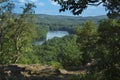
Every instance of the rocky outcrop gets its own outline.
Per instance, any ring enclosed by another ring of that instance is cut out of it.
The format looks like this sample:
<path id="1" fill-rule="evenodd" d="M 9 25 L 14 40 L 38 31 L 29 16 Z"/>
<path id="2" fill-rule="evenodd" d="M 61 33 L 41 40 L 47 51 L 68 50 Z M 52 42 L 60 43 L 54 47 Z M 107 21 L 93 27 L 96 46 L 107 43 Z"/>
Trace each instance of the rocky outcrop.
<path id="1" fill-rule="evenodd" d="M 68 80 L 67 78 L 71 77 L 69 76 L 74 76 L 79 74 L 81 72 L 77 71 L 79 72 L 69 72 L 63 69 L 57 69 L 51 66 L 46 65 L 42 66 L 44 65 L 31 64 L 33 65 L 24 65 L 16 64 L 14 65 L 4 65 L 0 66 L 0 80 Z"/>

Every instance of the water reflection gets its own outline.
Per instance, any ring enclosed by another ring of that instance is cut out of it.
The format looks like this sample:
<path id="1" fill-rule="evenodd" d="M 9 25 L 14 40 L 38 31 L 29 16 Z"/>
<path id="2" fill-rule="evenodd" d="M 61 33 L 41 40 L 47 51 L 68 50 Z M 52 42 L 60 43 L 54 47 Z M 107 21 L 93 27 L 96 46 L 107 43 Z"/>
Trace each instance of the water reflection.
<path id="1" fill-rule="evenodd" d="M 46 40 L 47 40 L 51 39 L 55 37 L 63 37 L 67 35 L 68 35 L 70 34 L 66 31 L 48 31 L 47 35 L 46 36 Z M 36 45 L 40 45 L 44 43 L 44 41 L 39 41 L 35 43 Z"/>
<path id="2" fill-rule="evenodd" d="M 70 34 L 66 31 L 49 31 L 47 34 L 46 40 L 51 39 L 55 37 L 62 37 Z"/>

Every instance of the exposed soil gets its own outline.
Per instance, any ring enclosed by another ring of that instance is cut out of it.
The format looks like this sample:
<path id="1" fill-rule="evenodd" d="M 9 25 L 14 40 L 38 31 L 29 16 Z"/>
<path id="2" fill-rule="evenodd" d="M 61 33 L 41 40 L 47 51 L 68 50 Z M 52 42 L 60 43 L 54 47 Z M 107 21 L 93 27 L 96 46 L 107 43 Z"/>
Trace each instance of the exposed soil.
<path id="1" fill-rule="evenodd" d="M 68 71 L 64 69 L 57 69 L 51 66 L 45 65 L 43 65 L 45 66 L 36 64 L 26 65 L 17 64 L 13 65 L 8 65 L 0 66 L 0 80 L 70 80 L 70 77 L 74 76 L 73 77 L 78 75 L 83 74 L 86 72 L 84 71 L 79 70 L 75 71 Z"/>

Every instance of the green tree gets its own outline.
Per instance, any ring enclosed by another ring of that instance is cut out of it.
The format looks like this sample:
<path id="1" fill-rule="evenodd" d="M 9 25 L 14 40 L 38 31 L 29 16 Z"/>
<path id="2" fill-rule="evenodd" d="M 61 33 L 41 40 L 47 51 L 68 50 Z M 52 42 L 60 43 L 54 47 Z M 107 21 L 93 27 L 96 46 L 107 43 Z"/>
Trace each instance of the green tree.
<path id="1" fill-rule="evenodd" d="M 4 55 L 10 55 L 6 52 L 10 52 L 6 50 L 8 49 L 4 46 L 7 45 L 8 47 L 11 47 L 8 45 L 7 44 L 7 42 L 11 41 L 9 40 L 7 34 L 8 36 L 8 31 L 11 31 L 11 26 L 8 25 L 11 25 L 13 21 L 12 18 L 11 12 L 14 6 L 14 4 L 10 2 L 7 2 L 6 4 L 3 2 L 1 2 L 0 5 L 0 58 L 1 56 L 0 60 L 1 64 L 5 63 L 7 61 L 8 62 L 10 61 L 6 58 L 8 57 Z"/>
<path id="2" fill-rule="evenodd" d="M 119 20 L 104 20 L 102 21 L 101 21 L 98 29 L 99 37 L 99 38 L 96 45 L 97 49 L 95 53 L 94 57 L 96 61 L 95 60 L 95 65 L 91 67 L 91 71 L 90 72 L 94 74 L 96 79 L 99 80 L 119 80 L 120 78 L 120 46 L 119 48 L 120 44 L 120 24 Z"/>
<path id="3" fill-rule="evenodd" d="M 19 59 L 21 56 L 20 57 L 21 54 L 26 52 L 31 51 L 32 47 L 31 49 L 32 45 L 31 45 L 33 38 L 34 40 L 35 33 L 34 35 L 35 31 L 34 33 L 35 29 L 35 24 L 31 21 L 30 21 L 32 17 L 31 16 L 31 15 L 33 12 L 32 8 L 35 7 L 33 4 L 29 3 L 27 4 L 25 4 L 25 8 L 23 8 L 23 14 L 20 15 L 19 19 L 16 19 L 16 20 L 13 30 L 15 30 L 11 32 L 13 32 L 12 37 L 13 42 L 14 46 L 13 46 L 15 50 L 14 49 L 15 53 L 14 51 L 15 54 L 13 63 L 16 63 Z"/>
<path id="4" fill-rule="evenodd" d="M 73 70 L 71 69 L 75 70 L 73 69 L 78 69 L 80 67 L 81 63 L 81 51 L 80 53 L 77 44 L 76 46 L 76 42 L 77 36 L 75 35 L 69 35 L 71 36 L 67 36 L 62 39 L 64 41 L 61 41 L 65 43 L 59 43 L 60 45 L 60 50 L 57 54 L 57 58 L 58 60 L 62 65 L 65 69 Z"/>
<path id="5" fill-rule="evenodd" d="M 40 62 L 42 63 L 46 63 L 48 64 L 52 62 L 59 62 L 64 68 L 69 69 L 73 67 L 76 68 L 74 67 L 79 67 L 81 64 L 81 60 L 80 62 L 81 58 L 81 55 L 79 51 L 77 44 L 76 46 L 76 42 L 77 36 L 75 35 L 68 35 L 70 36 L 66 36 L 62 38 L 54 38 L 45 42 L 45 43 L 41 45 L 37 45 L 35 49 L 36 50 L 35 52 L 39 57 Z"/>
<path id="6" fill-rule="evenodd" d="M 91 27 L 90 23 L 91 25 L 91 22 L 88 22 L 82 25 L 84 26 L 77 30 L 78 38 L 77 42 L 79 46 L 79 48 L 82 53 L 82 59 L 83 65 L 90 63 L 90 64 L 87 69 L 87 75 L 85 79 L 90 80 L 119 80 L 120 78 L 120 47 L 119 49 L 120 43 L 120 25 L 119 20 L 113 19 L 109 20 L 101 20 L 101 21 L 97 29 L 94 29 L 93 25 L 93 23 Z"/>
<path id="7" fill-rule="evenodd" d="M 17 63 L 19 59 L 20 59 L 23 54 L 26 54 L 32 52 L 32 42 L 35 35 L 35 25 L 33 20 L 32 19 L 33 9 L 34 5 L 30 3 L 26 4 L 25 3 L 25 7 L 23 7 L 23 15 L 22 13 L 19 17 L 14 16 L 14 13 L 13 15 L 12 11 L 14 7 L 14 3 L 9 1 L 8 2 L 2 3 L 1 2 L 0 11 L 1 9 L 0 20 L 1 25 L 0 28 L 0 63 L 2 64 Z"/>
<path id="8" fill-rule="evenodd" d="M 96 50 L 96 46 L 95 46 L 97 39 L 97 35 L 96 28 L 95 24 L 91 21 L 88 21 L 84 23 L 83 22 L 82 26 L 77 28 L 76 31 L 77 36 L 78 34 L 77 43 L 79 47 L 79 49 L 82 55 L 80 56 L 82 56 L 82 60 L 81 61 L 83 65 L 85 65 L 90 62 L 91 62 L 92 58 L 93 58 L 93 54 L 95 54 L 92 52 Z"/>

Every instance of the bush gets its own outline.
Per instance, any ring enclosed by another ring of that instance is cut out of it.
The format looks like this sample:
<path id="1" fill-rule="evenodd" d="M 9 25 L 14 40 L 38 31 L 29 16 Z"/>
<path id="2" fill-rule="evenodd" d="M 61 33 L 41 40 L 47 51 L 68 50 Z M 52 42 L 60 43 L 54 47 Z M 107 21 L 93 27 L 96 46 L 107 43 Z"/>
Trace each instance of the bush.
<path id="1" fill-rule="evenodd" d="M 52 66 L 56 68 L 56 69 L 63 68 L 63 65 L 62 67 L 61 63 L 55 61 L 51 61 L 50 64 Z"/>

